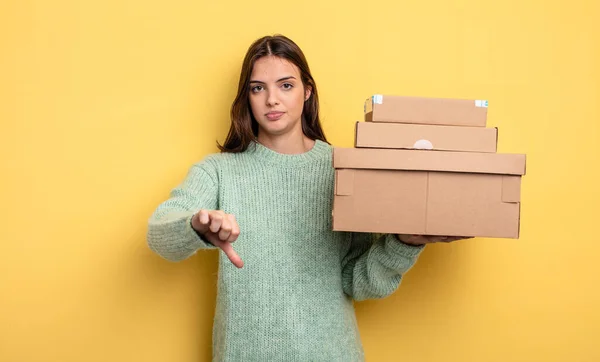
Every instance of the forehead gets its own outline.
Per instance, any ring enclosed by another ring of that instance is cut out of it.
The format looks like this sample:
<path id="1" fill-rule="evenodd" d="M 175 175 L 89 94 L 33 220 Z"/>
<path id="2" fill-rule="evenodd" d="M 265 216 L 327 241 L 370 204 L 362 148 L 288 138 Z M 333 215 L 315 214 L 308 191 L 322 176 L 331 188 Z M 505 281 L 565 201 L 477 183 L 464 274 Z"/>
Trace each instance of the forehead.
<path id="1" fill-rule="evenodd" d="M 299 79 L 300 77 L 300 73 L 298 67 L 286 59 L 274 56 L 266 56 L 259 59 L 255 63 L 251 75 L 252 80 L 271 81 L 275 81 L 284 77 L 293 76 Z"/>

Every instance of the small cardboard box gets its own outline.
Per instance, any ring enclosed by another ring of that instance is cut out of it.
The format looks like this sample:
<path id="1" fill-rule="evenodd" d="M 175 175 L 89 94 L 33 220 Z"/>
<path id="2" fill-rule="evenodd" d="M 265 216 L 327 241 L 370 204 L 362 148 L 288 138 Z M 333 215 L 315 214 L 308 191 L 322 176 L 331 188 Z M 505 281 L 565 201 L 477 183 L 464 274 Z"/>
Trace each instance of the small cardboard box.
<path id="1" fill-rule="evenodd" d="M 419 149 L 451 151 L 478 152 L 493 153 L 497 151 L 497 128 L 475 127 L 445 126 L 419 125 L 392 123 L 356 122 L 355 132 L 355 147 L 360 148 Z"/>
<path id="2" fill-rule="evenodd" d="M 366 121 L 378 122 L 441 125 L 485 127 L 487 120 L 487 108 L 488 104 L 487 100 L 476 100 L 414 97 L 383 95 L 374 95 L 365 101 L 364 113 Z"/>
<path id="3" fill-rule="evenodd" d="M 520 196 L 521 176 L 525 174 L 525 155 L 515 154 L 477 153 L 413 150 L 334 148 L 333 164 L 335 169 L 335 191 L 333 207 L 333 230 L 341 231 L 455 236 L 518 238 L 520 229 Z"/>

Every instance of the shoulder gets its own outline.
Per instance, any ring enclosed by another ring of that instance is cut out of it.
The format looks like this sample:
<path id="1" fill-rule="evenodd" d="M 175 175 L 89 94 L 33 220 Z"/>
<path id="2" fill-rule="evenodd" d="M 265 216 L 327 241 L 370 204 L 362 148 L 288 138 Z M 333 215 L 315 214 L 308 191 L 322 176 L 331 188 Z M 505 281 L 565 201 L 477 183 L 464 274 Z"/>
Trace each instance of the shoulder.
<path id="1" fill-rule="evenodd" d="M 334 146 L 324 141 L 318 140 L 316 140 L 315 145 L 316 152 L 321 160 L 329 164 L 331 162 L 333 155 Z"/>
<path id="2" fill-rule="evenodd" d="M 188 179 L 196 180 L 209 179 L 214 182 L 216 182 L 218 173 L 219 160 L 218 154 L 210 154 L 198 159 L 189 167 L 188 174 Z"/>
<path id="3" fill-rule="evenodd" d="M 331 157 L 333 153 L 334 148 L 335 147 L 327 142 L 319 140 L 316 140 L 316 145 L 319 145 L 320 149 L 321 147 L 323 151 L 322 151 L 326 156 Z"/>
<path id="4" fill-rule="evenodd" d="M 209 154 L 201 158 L 192 164 L 191 168 L 191 172 L 202 174 L 212 178 L 215 182 L 218 178 L 218 176 L 222 171 L 235 166 L 241 158 L 245 157 L 244 153 L 227 153 L 215 153 Z"/>
<path id="5" fill-rule="evenodd" d="M 234 164 L 247 157 L 247 152 L 234 153 L 226 152 L 220 153 L 213 153 L 207 155 L 199 161 L 195 163 L 195 165 L 204 167 L 217 169 L 221 169 L 229 167 Z"/>

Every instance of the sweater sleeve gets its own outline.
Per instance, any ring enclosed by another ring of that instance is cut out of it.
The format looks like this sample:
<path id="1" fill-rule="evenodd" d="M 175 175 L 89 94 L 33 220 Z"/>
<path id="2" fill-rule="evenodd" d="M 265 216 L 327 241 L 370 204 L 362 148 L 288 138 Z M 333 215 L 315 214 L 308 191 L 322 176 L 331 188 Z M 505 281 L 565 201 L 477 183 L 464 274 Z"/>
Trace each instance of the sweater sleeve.
<path id="1" fill-rule="evenodd" d="M 413 246 L 402 243 L 394 234 L 379 235 L 368 233 L 351 233 L 350 247 L 342 262 L 342 280 L 344 292 L 355 300 L 377 299 L 386 297 L 393 293 L 399 286 L 403 276 L 416 262 L 424 246 Z"/>
<path id="2" fill-rule="evenodd" d="M 182 183 L 177 186 L 172 190 L 168 199 L 160 204 L 151 216 L 148 222 L 147 241 L 150 249 L 165 259 L 174 262 L 186 259 L 195 253 L 199 249 L 212 249 L 216 248 L 201 237 L 191 226 L 192 216 L 201 209 L 214 210 L 218 208 L 218 188 L 216 171 L 206 161 L 192 166 Z"/>

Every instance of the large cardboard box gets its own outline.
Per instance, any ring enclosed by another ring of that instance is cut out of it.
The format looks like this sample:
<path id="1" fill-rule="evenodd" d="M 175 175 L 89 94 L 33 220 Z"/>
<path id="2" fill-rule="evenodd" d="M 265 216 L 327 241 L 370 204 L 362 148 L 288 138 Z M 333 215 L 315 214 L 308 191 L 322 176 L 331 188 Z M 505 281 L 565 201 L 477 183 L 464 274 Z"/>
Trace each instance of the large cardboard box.
<path id="1" fill-rule="evenodd" d="M 487 100 L 477 100 L 415 97 L 384 95 L 374 95 L 365 101 L 364 113 L 366 121 L 379 122 L 420 124 L 466 126 L 485 127 L 487 119 L 487 108 L 488 104 Z"/>
<path id="2" fill-rule="evenodd" d="M 520 196 L 521 176 L 525 174 L 525 155 L 515 154 L 481 153 L 411 150 L 340 148 L 334 148 L 333 164 L 335 168 L 335 190 L 333 210 L 333 230 L 342 231 L 430 235 L 518 238 L 520 229 Z"/>
<path id="3" fill-rule="evenodd" d="M 355 147 L 360 148 L 418 149 L 473 152 L 486 152 L 493 153 L 497 151 L 497 128 L 473 127 L 420 125 L 391 123 L 357 122 L 355 129 Z"/>

